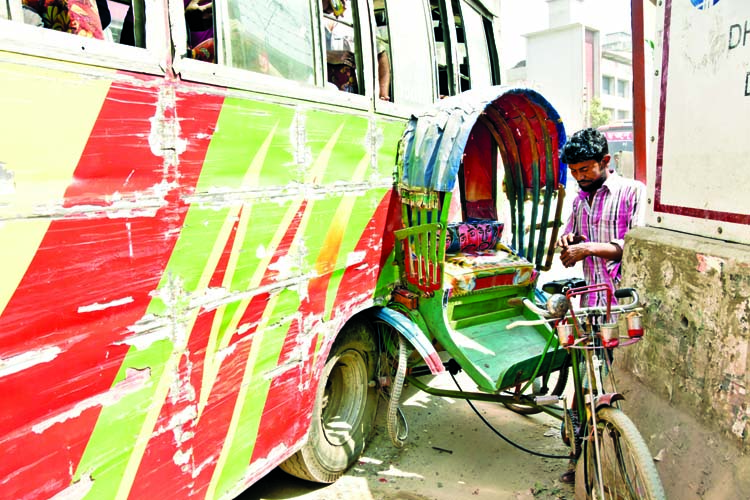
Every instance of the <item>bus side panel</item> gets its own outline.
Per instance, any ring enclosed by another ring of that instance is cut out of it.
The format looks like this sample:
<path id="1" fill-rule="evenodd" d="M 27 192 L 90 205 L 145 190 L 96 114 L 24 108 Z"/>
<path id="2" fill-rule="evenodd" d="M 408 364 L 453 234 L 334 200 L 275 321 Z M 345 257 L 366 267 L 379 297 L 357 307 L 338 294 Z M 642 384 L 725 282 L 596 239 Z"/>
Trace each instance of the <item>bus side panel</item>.
<path id="1" fill-rule="evenodd" d="M 9 89 L 0 104 L 19 120 L 2 122 L 1 173 L 13 178 L 13 190 L 0 192 L 0 234 L 9 244 L 0 249 L 4 269 L 0 292 L 0 392 L 13 409 L 0 415 L 0 441 L 6 458 L 0 467 L 0 497 L 48 497 L 60 492 L 91 498 L 205 495 L 212 498 L 228 496 L 250 484 L 296 450 L 305 436 L 319 376 L 336 333 L 353 314 L 371 305 L 393 282 L 394 271 L 383 273 L 394 244 L 382 236 L 398 217 L 391 186 L 396 145 L 386 143 L 400 134 L 401 122 L 376 123 L 369 115 L 233 96 L 202 86 L 112 72 L 93 76 L 38 68 L 33 64 L 2 63 L 0 70 Z M 43 95 L 60 106 L 39 106 L 34 99 L 17 99 L 24 94 Z"/>
<path id="2" fill-rule="evenodd" d="M 123 342 L 146 311 L 172 251 L 187 209 L 182 199 L 194 188 L 208 140 L 220 106 L 220 99 L 207 99 L 204 106 L 194 108 L 182 132 L 187 139 L 183 167 L 178 173 L 170 155 L 171 145 L 161 141 L 161 128 L 175 122 L 157 84 L 163 80 L 119 78 L 115 75 L 93 77 L 8 63 L 2 66 L 3 80 L 10 86 L 0 99 L 17 120 L 4 120 L 1 151 L 5 174 L 14 176 L 14 190 L 2 193 L 2 241 L 17 241 L 16 253 L 4 256 L 0 324 L 0 393 L 13 409 L 0 415 L 0 431 L 5 459 L 0 467 L 0 493 L 4 498 L 45 497 L 69 487 L 86 490 L 92 481 L 89 471 L 78 472 L 71 486 L 71 472 L 80 461 L 102 408 L 127 398 L 149 384 L 150 367 L 142 366 L 117 377 L 128 346 Z M 116 433 L 110 446 L 117 446 L 119 437 Z"/>

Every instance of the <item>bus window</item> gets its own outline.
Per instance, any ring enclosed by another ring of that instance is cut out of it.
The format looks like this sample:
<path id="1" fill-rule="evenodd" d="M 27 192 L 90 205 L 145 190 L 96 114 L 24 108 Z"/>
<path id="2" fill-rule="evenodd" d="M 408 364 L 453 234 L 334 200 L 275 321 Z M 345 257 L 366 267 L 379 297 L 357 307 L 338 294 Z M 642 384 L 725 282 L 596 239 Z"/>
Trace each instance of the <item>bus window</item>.
<path id="1" fill-rule="evenodd" d="M 183 0 L 185 20 L 188 36 L 188 42 L 189 54 L 191 58 L 213 63 L 216 62 L 214 36 L 214 27 L 213 4 L 212 0 Z"/>
<path id="2" fill-rule="evenodd" d="M 458 0 L 451 0 L 456 36 L 456 48 L 458 64 L 459 92 L 465 91 L 471 89 L 471 81 L 469 69 L 469 60 L 466 39 L 466 30 L 464 25 L 461 7 Z"/>
<path id="3" fill-rule="evenodd" d="M 128 5 L 121 23 L 121 31 L 119 39 L 119 43 L 132 46 L 141 47 L 146 47 L 145 32 L 145 17 L 144 13 L 145 7 L 143 0 L 132 0 L 132 3 L 126 0 L 123 2 L 111 2 L 121 5 Z"/>
<path id="4" fill-rule="evenodd" d="M 334 87 L 341 91 L 364 95 L 364 85 L 360 85 L 361 75 L 361 63 L 362 59 L 358 41 L 359 39 L 353 11 L 354 4 L 348 6 L 346 0 L 339 0 L 344 12 L 334 12 L 331 0 L 321 0 L 323 15 L 322 17 L 327 66 L 327 79 L 329 86 Z"/>
<path id="5" fill-rule="evenodd" d="M 104 40 L 104 29 L 109 23 L 110 19 L 106 0 L 55 0 L 51 1 L 39 0 L 22 0 L 24 23 L 93 38 Z"/>
<path id="6" fill-rule="evenodd" d="M 301 82 L 314 83 L 314 59 L 312 29 L 313 24 L 311 8 L 309 2 L 289 2 L 281 0 L 228 0 L 229 22 L 229 42 L 225 48 L 224 60 L 228 66 Z"/>
<path id="7" fill-rule="evenodd" d="M 471 84 L 475 87 L 491 86 L 493 83 L 489 46 L 485 31 L 483 20 L 483 16 L 463 1 L 462 3 L 462 13 L 465 26 L 466 44 L 463 46 L 469 51 L 464 60 L 470 61 L 471 65 L 470 69 L 471 73 Z"/>
<path id="8" fill-rule="evenodd" d="M 141 47 L 145 47 L 145 9 L 144 0 L 133 0 L 133 4 L 128 0 L 7 0 L 0 10 L 0 19 L 8 19 L 29 25 L 106 41 Z"/>
<path id="9" fill-rule="evenodd" d="M 378 97 L 382 100 L 390 101 L 392 93 L 391 50 L 389 30 L 388 15 L 385 0 L 377 0 L 373 3 L 374 11 L 374 16 L 376 24 L 376 42 L 378 81 Z"/>
<path id="10" fill-rule="evenodd" d="M 392 101 L 402 104 L 430 104 L 436 99 L 436 91 L 434 83 L 434 69 L 430 30 L 432 21 L 430 13 L 422 2 L 405 2 L 398 0 L 385 0 L 391 54 L 391 69 L 393 86 L 391 92 Z"/>
<path id="11" fill-rule="evenodd" d="M 493 85 L 497 85 L 501 84 L 499 59 L 496 47 L 495 35 L 494 33 L 493 22 L 491 18 L 483 17 L 482 19 L 486 41 L 487 43 L 492 82 Z"/>
<path id="12" fill-rule="evenodd" d="M 450 36 L 449 29 L 447 23 L 447 14 L 443 0 L 430 0 L 430 6 L 433 26 L 437 60 L 438 80 L 439 95 L 442 97 L 455 94 L 454 87 L 453 68 L 451 55 Z"/>

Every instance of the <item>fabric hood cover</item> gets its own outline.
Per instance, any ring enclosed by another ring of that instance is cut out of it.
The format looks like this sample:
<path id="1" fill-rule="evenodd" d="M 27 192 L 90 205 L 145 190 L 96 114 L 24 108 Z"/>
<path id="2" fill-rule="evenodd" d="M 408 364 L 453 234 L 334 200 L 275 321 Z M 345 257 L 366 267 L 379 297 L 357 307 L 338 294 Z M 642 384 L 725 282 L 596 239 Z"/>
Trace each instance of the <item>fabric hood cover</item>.
<path id="1" fill-rule="evenodd" d="M 502 142 L 500 146 L 503 161 L 509 168 L 521 170 L 525 187 L 531 187 L 534 169 L 539 172 L 538 183 L 556 188 L 560 184 L 565 184 L 567 168 L 559 159 L 559 151 L 566 139 L 563 125 L 559 115 L 546 99 L 532 89 L 501 87 L 491 87 L 482 89 L 470 90 L 441 100 L 426 112 L 411 118 L 402 137 L 399 149 L 400 186 L 407 189 L 449 192 L 453 190 L 467 141 L 476 122 L 482 114 L 492 122 Z M 555 177 L 548 182 L 546 174 L 549 170 Z"/>

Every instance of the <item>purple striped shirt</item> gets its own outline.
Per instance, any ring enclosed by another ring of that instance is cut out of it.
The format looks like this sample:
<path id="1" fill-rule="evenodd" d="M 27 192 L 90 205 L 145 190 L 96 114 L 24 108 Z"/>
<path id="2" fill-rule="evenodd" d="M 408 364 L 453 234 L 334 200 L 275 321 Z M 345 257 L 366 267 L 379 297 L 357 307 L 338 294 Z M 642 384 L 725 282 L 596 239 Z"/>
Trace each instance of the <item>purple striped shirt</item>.
<path id="1" fill-rule="evenodd" d="M 595 193 L 590 207 L 587 201 L 588 193 L 581 190 L 573 202 L 572 212 L 563 234 L 574 233 L 583 235 L 591 242 L 605 242 L 614 243 L 623 249 L 625 233 L 633 227 L 643 225 L 645 208 L 643 201 L 645 186 L 639 181 L 624 178 L 611 171 L 605 182 Z M 588 284 L 609 283 L 616 289 L 621 277 L 621 262 L 608 260 L 594 256 L 588 256 L 583 261 L 584 278 Z M 588 295 L 588 306 L 606 305 L 606 293 Z"/>

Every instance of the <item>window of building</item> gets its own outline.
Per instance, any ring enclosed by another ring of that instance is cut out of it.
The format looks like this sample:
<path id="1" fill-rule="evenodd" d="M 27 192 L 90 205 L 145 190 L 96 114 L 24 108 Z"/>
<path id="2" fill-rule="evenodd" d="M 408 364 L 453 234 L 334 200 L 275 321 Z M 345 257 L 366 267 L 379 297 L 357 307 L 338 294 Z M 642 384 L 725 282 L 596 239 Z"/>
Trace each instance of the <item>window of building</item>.
<path id="1" fill-rule="evenodd" d="M 614 95 L 614 78 L 611 76 L 602 76 L 602 93 L 606 95 Z"/>
<path id="2" fill-rule="evenodd" d="M 228 9 L 229 25 L 225 30 L 228 42 L 224 48 L 222 63 L 234 68 L 244 69 L 301 82 L 314 83 L 314 55 L 312 29 L 313 24 L 310 6 L 307 2 L 288 2 L 280 0 L 228 0 Z M 341 24 L 346 35 L 352 33 L 351 23 L 337 22 L 334 17 L 333 24 Z M 345 35 L 341 36 L 340 44 L 344 43 Z M 195 42 L 204 43 L 195 38 L 191 44 Z M 210 36 L 213 45 L 213 32 Z"/>
<path id="3" fill-rule="evenodd" d="M 617 82 L 617 96 L 626 98 L 630 96 L 630 82 L 626 80 L 622 80 L 618 79 Z"/>
<path id="4" fill-rule="evenodd" d="M 430 6 L 432 19 L 437 61 L 438 81 L 439 95 L 444 96 L 453 95 L 455 86 L 453 71 L 453 63 L 451 55 L 450 35 L 446 10 L 444 3 L 440 0 L 430 0 Z"/>
<path id="5" fill-rule="evenodd" d="M 467 44 L 467 35 L 461 6 L 458 0 L 451 0 L 451 6 L 452 10 L 456 36 L 456 53 L 458 65 L 458 73 L 459 85 L 458 92 L 462 92 L 471 88 L 471 81 L 469 61 L 469 54 Z"/>
<path id="6" fill-rule="evenodd" d="M 629 120 L 630 118 L 630 111 L 628 110 L 617 110 L 617 119 L 622 121 L 623 120 Z"/>

